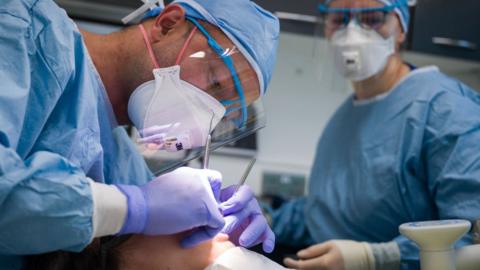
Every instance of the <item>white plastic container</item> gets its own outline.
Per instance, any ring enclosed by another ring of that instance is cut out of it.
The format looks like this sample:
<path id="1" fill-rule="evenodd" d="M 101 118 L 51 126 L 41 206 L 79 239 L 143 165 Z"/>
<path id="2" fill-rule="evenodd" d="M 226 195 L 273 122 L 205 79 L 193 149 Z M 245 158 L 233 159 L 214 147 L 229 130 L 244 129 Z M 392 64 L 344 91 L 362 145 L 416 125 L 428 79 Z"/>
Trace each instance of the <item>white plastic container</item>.
<path id="1" fill-rule="evenodd" d="M 456 261 L 454 247 L 454 243 L 470 230 L 471 226 L 471 222 L 464 220 L 442 220 L 438 221 L 413 222 L 400 225 L 400 233 L 418 244 L 420 248 L 420 261 L 422 270 L 456 270 Z"/>

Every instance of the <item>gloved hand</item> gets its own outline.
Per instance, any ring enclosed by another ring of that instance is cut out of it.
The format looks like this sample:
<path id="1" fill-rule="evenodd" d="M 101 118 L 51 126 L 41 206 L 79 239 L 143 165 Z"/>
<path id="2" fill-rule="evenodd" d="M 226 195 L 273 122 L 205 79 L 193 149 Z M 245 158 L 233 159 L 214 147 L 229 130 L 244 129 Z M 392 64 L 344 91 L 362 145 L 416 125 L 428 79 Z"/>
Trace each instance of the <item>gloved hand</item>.
<path id="1" fill-rule="evenodd" d="M 127 196 L 128 204 L 128 212 L 126 220 L 119 234 L 169 235 L 185 231 L 192 230 L 191 234 L 181 241 L 184 247 L 190 247 L 213 237 L 220 232 L 224 225 L 224 220 L 216 200 L 220 194 L 222 176 L 219 172 L 211 170 L 201 170 L 184 167 L 160 176 L 141 187 L 126 185 L 116 186 Z"/>
<path id="2" fill-rule="evenodd" d="M 369 244 L 364 242 L 359 242 L 344 240 L 334 240 L 312 246 L 297 253 L 299 260 L 295 260 L 290 258 L 284 258 L 284 264 L 288 267 L 301 270 L 374 270 L 375 266 L 375 261 Z"/>
<path id="3" fill-rule="evenodd" d="M 225 226 L 222 231 L 230 236 L 230 240 L 235 243 L 245 247 L 250 247 L 259 244 L 263 242 L 263 250 L 268 253 L 273 251 L 275 243 L 275 236 L 268 224 L 250 187 L 243 185 L 235 194 L 236 185 L 223 189 L 220 194 L 220 207 L 223 213 L 225 220 Z"/>

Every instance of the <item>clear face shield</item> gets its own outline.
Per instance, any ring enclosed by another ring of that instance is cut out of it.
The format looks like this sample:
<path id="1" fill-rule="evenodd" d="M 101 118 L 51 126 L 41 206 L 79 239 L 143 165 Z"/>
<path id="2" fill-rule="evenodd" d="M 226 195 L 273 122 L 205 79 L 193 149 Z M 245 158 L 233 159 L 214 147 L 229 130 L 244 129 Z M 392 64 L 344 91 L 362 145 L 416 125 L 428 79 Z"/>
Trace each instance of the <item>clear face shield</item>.
<path id="1" fill-rule="evenodd" d="M 195 19 L 186 17 L 192 29 L 177 42 L 173 40 L 170 46 L 162 46 L 162 52 L 172 52 L 176 57 L 175 67 L 160 68 L 161 59 L 157 59 L 148 36 L 142 26 L 140 26 L 146 45 L 155 68 L 153 72 L 155 79 L 140 86 L 133 94 L 129 103 L 129 115 L 135 126 L 134 135 L 137 146 L 154 173 L 158 174 L 174 168 L 200 156 L 204 152 L 207 136 L 211 134 L 211 150 L 240 139 L 266 126 L 259 81 L 256 73 L 242 53 L 221 31 L 210 25 L 206 26 Z M 130 113 L 136 108 L 140 108 L 140 113 Z"/>
<path id="2" fill-rule="evenodd" d="M 318 8 L 320 16 L 316 29 L 317 38 L 315 52 L 315 56 L 318 67 L 319 80 L 331 81 L 330 85 L 335 89 L 349 87 L 350 82 L 357 82 L 372 79 L 381 74 L 387 64 L 389 59 L 396 51 L 395 37 L 400 28 L 395 13 L 396 5 L 388 5 L 379 0 L 330 0 L 321 2 Z"/>

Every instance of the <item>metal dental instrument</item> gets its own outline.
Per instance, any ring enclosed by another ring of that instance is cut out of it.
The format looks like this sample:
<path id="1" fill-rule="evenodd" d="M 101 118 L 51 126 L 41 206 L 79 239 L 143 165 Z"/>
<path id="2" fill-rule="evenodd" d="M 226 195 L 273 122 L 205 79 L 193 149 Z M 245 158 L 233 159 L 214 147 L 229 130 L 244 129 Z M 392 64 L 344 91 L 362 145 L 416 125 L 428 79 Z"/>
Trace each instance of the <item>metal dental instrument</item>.
<path id="1" fill-rule="evenodd" d="M 209 133 L 206 140 L 205 146 L 205 150 L 203 159 L 203 169 L 208 169 L 209 165 L 210 151 L 211 139 L 212 125 L 214 117 L 214 113 L 212 111 L 212 117 L 210 121 Z M 245 182 L 247 178 L 250 173 L 252 168 L 256 161 L 256 158 L 253 158 L 248 165 L 241 179 L 237 185 L 235 189 L 235 194 L 239 189 Z"/>
<path id="2" fill-rule="evenodd" d="M 209 133 L 206 140 L 205 146 L 205 150 L 203 160 L 203 169 L 208 169 L 209 165 L 210 151 L 211 139 L 212 125 L 214 117 L 214 114 L 212 110 L 212 116 L 210 121 L 209 132 Z"/>
<path id="3" fill-rule="evenodd" d="M 256 161 L 256 158 L 253 158 L 248 165 L 241 179 L 237 185 L 234 193 L 236 193 L 239 189 L 245 183 L 247 178 L 250 173 L 252 168 Z"/>

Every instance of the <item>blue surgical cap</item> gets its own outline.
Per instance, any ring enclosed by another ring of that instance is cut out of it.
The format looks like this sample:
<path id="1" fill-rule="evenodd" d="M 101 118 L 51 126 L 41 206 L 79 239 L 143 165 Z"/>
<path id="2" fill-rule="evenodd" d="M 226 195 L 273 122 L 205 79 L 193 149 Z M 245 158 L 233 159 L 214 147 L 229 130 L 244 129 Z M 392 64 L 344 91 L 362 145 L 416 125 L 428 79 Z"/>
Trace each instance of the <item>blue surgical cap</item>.
<path id="1" fill-rule="evenodd" d="M 409 24 L 410 16 L 408 4 L 408 0 L 376 0 L 383 3 L 386 5 L 391 6 L 395 6 L 394 10 L 398 15 L 399 16 L 402 27 L 402 28 L 406 34 L 407 33 Z M 326 5 L 330 4 L 333 0 L 326 0 L 325 3 Z M 358 0 L 356 1 L 360 1 L 362 0 Z"/>
<path id="2" fill-rule="evenodd" d="M 408 4 L 408 0 L 379 0 L 379 1 L 384 3 L 387 5 L 396 5 L 396 8 L 393 10 L 396 12 L 400 19 L 402 27 L 405 33 L 409 32 L 408 31 L 410 16 Z"/>
<path id="3" fill-rule="evenodd" d="M 246 58 L 256 72 L 259 82 L 262 95 L 266 92 L 267 86 L 271 79 L 275 63 L 279 37 L 279 21 L 277 17 L 262 8 L 250 0 L 176 0 L 171 4 L 180 4 L 186 11 L 187 16 L 206 21 L 222 30 L 239 49 Z M 159 7 L 147 13 L 148 17 L 156 16 L 162 11 Z"/>

